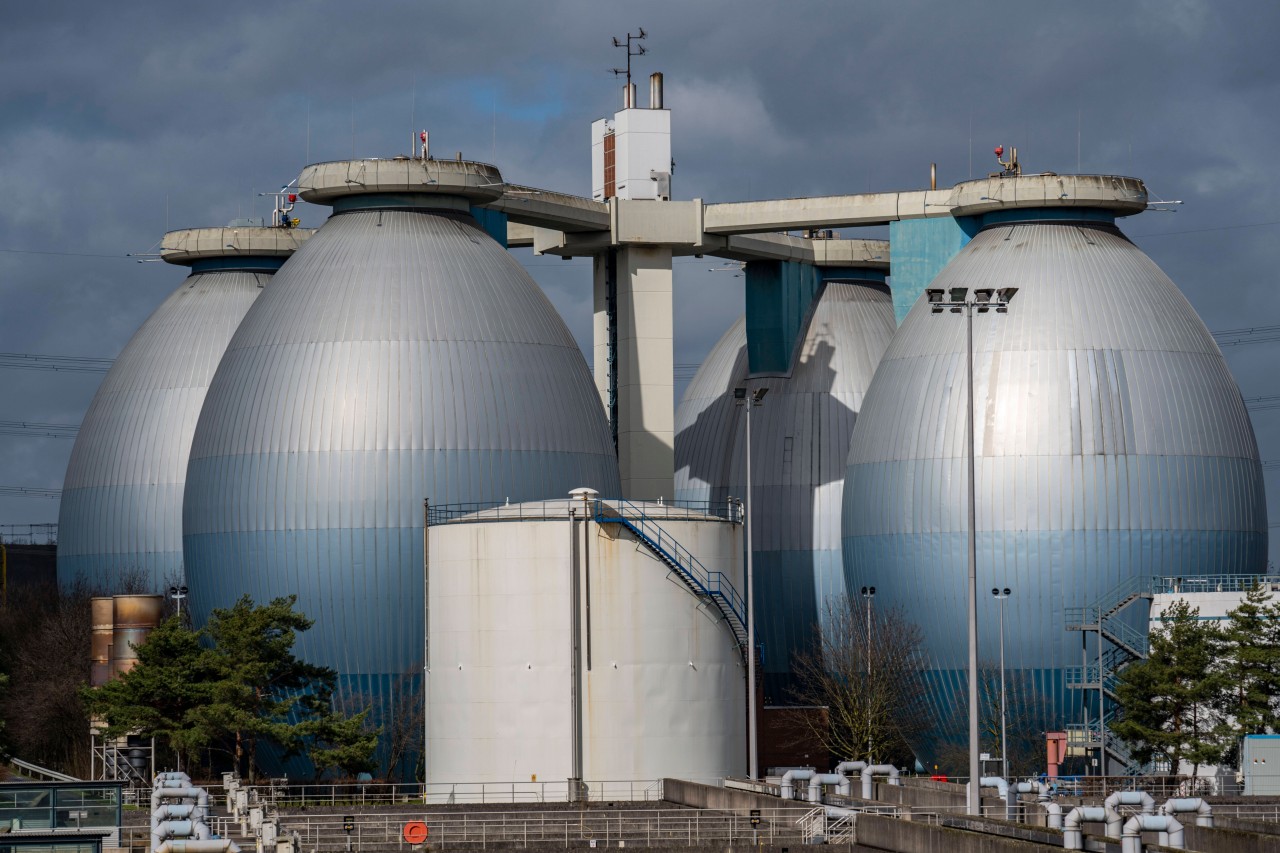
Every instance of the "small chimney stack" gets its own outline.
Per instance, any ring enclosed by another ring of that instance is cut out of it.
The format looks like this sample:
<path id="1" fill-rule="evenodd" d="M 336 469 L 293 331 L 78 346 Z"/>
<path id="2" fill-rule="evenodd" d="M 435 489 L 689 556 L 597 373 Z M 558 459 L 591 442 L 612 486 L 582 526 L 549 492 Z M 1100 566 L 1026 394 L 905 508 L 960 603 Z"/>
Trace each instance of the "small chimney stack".
<path id="1" fill-rule="evenodd" d="M 660 72 L 654 72 L 650 77 L 650 109 L 657 110 L 663 109 L 663 74 Z"/>

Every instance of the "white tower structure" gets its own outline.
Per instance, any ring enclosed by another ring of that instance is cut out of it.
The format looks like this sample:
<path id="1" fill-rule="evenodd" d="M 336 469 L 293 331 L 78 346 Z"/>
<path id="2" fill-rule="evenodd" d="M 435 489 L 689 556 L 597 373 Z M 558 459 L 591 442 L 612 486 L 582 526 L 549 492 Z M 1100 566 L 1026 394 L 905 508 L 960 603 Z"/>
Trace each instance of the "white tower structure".
<path id="1" fill-rule="evenodd" d="M 637 108 L 635 84 L 629 83 L 623 88 L 624 106 L 612 119 L 602 118 L 592 123 L 592 198 L 600 202 L 615 197 L 628 200 L 669 200 L 672 168 L 671 143 L 671 112 L 663 107 L 663 78 L 660 72 L 650 76 L 650 105 L 648 109 Z"/>

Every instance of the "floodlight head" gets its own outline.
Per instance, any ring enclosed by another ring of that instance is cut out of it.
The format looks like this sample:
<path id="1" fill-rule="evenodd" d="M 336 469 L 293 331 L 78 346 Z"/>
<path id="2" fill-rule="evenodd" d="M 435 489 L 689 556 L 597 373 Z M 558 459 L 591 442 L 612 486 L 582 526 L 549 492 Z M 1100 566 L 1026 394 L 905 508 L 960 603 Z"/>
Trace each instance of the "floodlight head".
<path id="1" fill-rule="evenodd" d="M 925 291 L 929 303 L 934 304 L 944 302 L 944 292 L 942 289 L 930 288 Z"/>
<path id="2" fill-rule="evenodd" d="M 734 389 L 734 398 L 737 400 L 742 400 L 746 398 L 747 390 L 745 387 L 739 387 Z"/>
<path id="3" fill-rule="evenodd" d="M 968 289 L 964 287 L 952 287 L 950 290 L 950 298 L 952 302 L 965 302 L 968 293 Z"/>
<path id="4" fill-rule="evenodd" d="M 974 298 L 979 303 L 986 303 L 992 300 L 995 293 L 994 289 L 988 288 L 980 288 L 974 290 Z"/>
<path id="5" fill-rule="evenodd" d="M 953 304 L 950 309 L 951 313 L 958 314 L 962 313 L 963 309 L 961 304 Z"/>
<path id="6" fill-rule="evenodd" d="M 760 403 L 768 391 L 768 387 L 760 387 L 753 392 L 752 398 L 754 403 Z"/>
<path id="7" fill-rule="evenodd" d="M 997 588 L 992 588 L 991 592 L 993 596 L 999 596 L 1000 592 L 1001 591 Z"/>
<path id="8" fill-rule="evenodd" d="M 1000 302 L 1007 304 L 1012 301 L 1013 297 L 1020 289 L 1016 287 L 1006 287 L 998 290 L 997 294 Z"/>
<path id="9" fill-rule="evenodd" d="M 1004 588 L 1003 591 L 1003 595 L 1007 597 L 1007 596 L 1011 595 L 1011 589 L 1009 588 Z"/>

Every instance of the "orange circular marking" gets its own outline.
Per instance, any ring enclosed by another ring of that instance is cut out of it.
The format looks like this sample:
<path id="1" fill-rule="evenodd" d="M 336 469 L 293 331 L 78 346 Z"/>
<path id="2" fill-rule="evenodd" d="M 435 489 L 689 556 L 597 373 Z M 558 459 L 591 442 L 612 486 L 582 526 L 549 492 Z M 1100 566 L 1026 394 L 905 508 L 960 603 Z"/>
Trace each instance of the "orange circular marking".
<path id="1" fill-rule="evenodd" d="M 404 840 L 408 843 L 414 845 L 421 844 L 426 841 L 429 832 L 426 824 L 421 821 L 410 821 L 405 824 L 402 832 Z"/>

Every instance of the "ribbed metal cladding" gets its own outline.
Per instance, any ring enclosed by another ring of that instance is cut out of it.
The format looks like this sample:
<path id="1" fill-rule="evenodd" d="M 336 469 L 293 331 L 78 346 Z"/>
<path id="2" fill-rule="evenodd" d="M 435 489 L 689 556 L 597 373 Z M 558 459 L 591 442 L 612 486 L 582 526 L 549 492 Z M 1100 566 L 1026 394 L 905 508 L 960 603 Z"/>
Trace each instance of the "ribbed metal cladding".
<path id="1" fill-rule="evenodd" d="M 263 272 L 222 271 L 191 274 L 155 311 L 129 341 L 99 387 L 82 423 L 65 476 L 59 518 L 58 578 L 63 587 L 81 581 L 103 594 L 115 594 L 141 583 L 146 591 L 160 593 L 183 578 L 181 508 L 189 451 L 198 416 L 215 369 L 233 333 L 271 275 Z"/>
<path id="2" fill-rule="evenodd" d="M 374 706 L 388 722 L 398 694 L 420 680 L 423 642 L 423 502 L 520 501 L 559 497 L 582 485 L 613 495 L 621 491 L 610 434 L 584 358 L 560 317 L 524 269 L 465 213 L 372 209 L 336 214 L 297 252 L 243 321 L 218 369 L 196 432 L 186 492 L 184 542 L 193 614 L 198 621 L 247 592 L 257 601 L 297 593 L 299 609 L 317 621 L 297 647 L 306 660 L 338 669 L 343 697 Z"/>
<path id="3" fill-rule="evenodd" d="M 1082 663 L 1081 634 L 1065 631 L 1064 608 L 1094 604 L 1124 579 L 1139 576 L 1261 572 L 1267 555 L 1266 507 L 1256 441 L 1240 393 L 1213 339 L 1188 302 L 1156 264 L 1112 226 L 1033 223 L 986 227 L 935 279 L 933 287 L 1020 288 L 1007 312 L 974 316 L 974 370 L 980 666 L 998 667 L 998 612 L 991 588 L 1011 588 L 1006 614 L 1006 664 L 1010 673 L 1010 724 L 1053 729 L 1080 720 L 1079 700 L 1064 691 L 1062 667 Z M 904 605 L 923 629 L 933 669 L 938 736 L 959 740 L 964 726 L 967 647 L 967 494 L 965 466 L 965 319 L 963 314 L 933 314 L 922 299 L 909 313 L 876 372 L 851 443 L 843 509 L 844 565 L 848 585 L 876 585 L 876 603 Z"/>
<path id="4" fill-rule="evenodd" d="M 679 499 L 721 501 L 745 495 L 744 411 L 733 404 L 734 387 L 770 388 L 761 406 L 752 410 L 753 547 L 758 636 L 764 648 L 764 685 L 766 701 L 786 703 L 793 685 L 789 675 L 793 654 L 808 647 L 830 600 L 845 595 L 839 536 L 845 461 L 853 427 L 878 361 L 895 330 L 892 299 L 884 284 L 830 282 L 826 286 L 814 310 L 793 370 L 788 377 L 748 379 L 745 320 L 739 320 L 717 343 L 690 384 L 678 410 L 676 424 L 676 494 Z"/>

